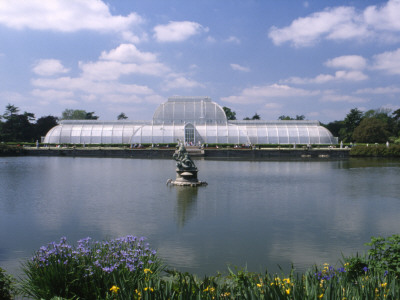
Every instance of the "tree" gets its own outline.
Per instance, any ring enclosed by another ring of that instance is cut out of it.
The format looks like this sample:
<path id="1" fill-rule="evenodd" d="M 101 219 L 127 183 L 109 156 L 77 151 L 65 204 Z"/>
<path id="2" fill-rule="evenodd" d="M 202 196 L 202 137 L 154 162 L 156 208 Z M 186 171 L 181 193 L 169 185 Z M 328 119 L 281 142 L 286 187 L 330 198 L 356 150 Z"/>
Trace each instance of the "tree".
<path id="1" fill-rule="evenodd" d="M 260 114 L 259 116 L 256 112 L 252 118 L 252 120 L 260 120 Z"/>
<path id="2" fill-rule="evenodd" d="M 129 118 L 124 114 L 126 113 L 121 112 L 117 117 L 118 120 L 124 120 Z"/>
<path id="3" fill-rule="evenodd" d="M 84 110 L 65 109 L 62 113 L 62 115 L 61 119 L 64 120 L 96 120 L 100 117 L 97 116 L 94 116 L 94 112 L 87 112 Z"/>
<path id="4" fill-rule="evenodd" d="M 326 125 L 322 125 L 325 127 L 332 133 L 332 135 L 339 138 L 339 140 L 343 140 L 344 138 L 340 133 L 341 131 L 344 127 L 344 121 L 334 121 L 329 123 Z"/>
<path id="5" fill-rule="evenodd" d="M 369 143 L 383 143 L 387 141 L 391 133 L 388 131 L 387 124 L 383 121 L 377 118 L 371 117 L 373 118 L 366 118 L 361 121 L 359 125 L 355 129 L 353 134 L 353 138 L 356 142 Z"/>
<path id="6" fill-rule="evenodd" d="M 282 116 L 278 117 L 278 120 L 305 120 L 305 116 L 303 115 L 296 115 L 296 117 L 295 118 L 289 117 L 291 116 L 281 115 Z"/>
<path id="7" fill-rule="evenodd" d="M 16 115 L 17 115 L 18 111 L 19 113 L 19 108 L 13 105 L 9 104 L 6 106 L 6 110 L 4 114 L 3 113 L 3 118 L 7 120 L 11 118 Z"/>
<path id="8" fill-rule="evenodd" d="M 99 116 L 95 116 L 94 113 L 96 112 L 87 112 L 85 118 L 85 119 L 90 120 L 96 120 L 100 117 Z"/>
<path id="9" fill-rule="evenodd" d="M 223 109 L 225 113 L 228 120 L 236 120 L 236 112 L 233 111 L 229 108 L 224 106 Z"/>
<path id="10" fill-rule="evenodd" d="M 48 116 L 39 118 L 36 123 L 35 128 L 35 140 L 41 141 L 40 140 L 41 137 L 46 135 L 49 130 L 57 125 L 58 125 L 58 118 L 50 115 Z"/>
<path id="11" fill-rule="evenodd" d="M 36 118 L 33 113 L 24 112 L 23 114 L 18 114 L 19 108 L 13 105 L 9 104 L 6 106 L 6 110 L 2 117 L 6 120 L 1 127 L 1 139 L 5 141 L 18 142 L 28 142 L 33 141 L 34 135 L 34 124 L 30 123 Z"/>
<path id="12" fill-rule="evenodd" d="M 343 137 L 343 141 L 347 142 L 351 142 L 353 139 L 353 133 L 356 127 L 358 127 L 363 118 L 363 112 L 359 110 L 356 108 L 352 109 L 351 109 L 344 120 L 344 127 L 340 129 L 339 136 Z"/>

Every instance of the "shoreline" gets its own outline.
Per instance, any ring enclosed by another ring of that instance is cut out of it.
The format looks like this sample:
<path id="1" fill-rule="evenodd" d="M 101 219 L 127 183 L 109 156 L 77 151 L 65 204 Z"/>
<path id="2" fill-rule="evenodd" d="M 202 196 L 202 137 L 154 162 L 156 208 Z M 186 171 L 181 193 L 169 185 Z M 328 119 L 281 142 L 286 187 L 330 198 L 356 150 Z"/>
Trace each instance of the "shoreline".
<path id="1" fill-rule="evenodd" d="M 189 155 L 194 158 L 227 159 L 273 160 L 276 159 L 347 159 L 350 157 L 350 149 L 324 148 L 314 148 L 310 149 L 294 148 L 272 148 L 250 149 L 246 148 L 238 149 L 224 149 L 209 148 L 201 149 L 194 147 L 195 148 L 188 148 Z M 93 157 L 116 158 L 138 158 L 171 159 L 175 149 L 173 148 L 151 148 L 141 149 L 119 148 L 106 147 L 80 148 L 75 148 L 71 147 L 67 148 L 47 147 L 35 148 L 37 147 L 24 147 L 20 155 L 27 156 L 54 156 L 77 157 Z"/>

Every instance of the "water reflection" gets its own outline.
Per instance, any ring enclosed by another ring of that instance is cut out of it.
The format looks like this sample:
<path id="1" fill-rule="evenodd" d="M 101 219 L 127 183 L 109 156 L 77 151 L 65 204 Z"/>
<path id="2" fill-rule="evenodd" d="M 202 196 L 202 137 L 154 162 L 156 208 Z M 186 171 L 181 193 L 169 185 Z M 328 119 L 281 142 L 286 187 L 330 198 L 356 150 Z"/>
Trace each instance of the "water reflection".
<path id="1" fill-rule="evenodd" d="M 186 222 L 190 219 L 194 212 L 198 194 L 198 187 L 171 186 L 173 187 L 170 187 L 176 189 L 176 220 L 179 228 L 183 228 Z"/>
<path id="2" fill-rule="evenodd" d="M 400 161 L 359 160 L 331 161 L 221 161 L 199 160 L 195 162 L 201 171 L 201 178 L 209 182 L 209 186 L 198 188 L 166 187 L 165 180 L 175 175 L 173 160 L 153 160 L 40 157 L 18 157 L 14 158 L 0 158 L 0 265 L 13 273 L 18 269 L 20 260 L 28 257 L 41 246 L 66 235 L 71 243 L 87 236 L 100 240 L 131 234 L 148 237 L 149 243 L 172 268 L 199 274 L 215 274 L 216 270 L 225 271 L 228 263 L 239 266 L 247 266 L 250 271 L 279 271 L 278 264 L 287 269 L 293 262 L 300 271 L 314 263 L 335 262 L 341 258 L 341 253 L 348 254 L 363 250 L 372 235 L 387 235 L 399 232 L 400 192 Z"/>

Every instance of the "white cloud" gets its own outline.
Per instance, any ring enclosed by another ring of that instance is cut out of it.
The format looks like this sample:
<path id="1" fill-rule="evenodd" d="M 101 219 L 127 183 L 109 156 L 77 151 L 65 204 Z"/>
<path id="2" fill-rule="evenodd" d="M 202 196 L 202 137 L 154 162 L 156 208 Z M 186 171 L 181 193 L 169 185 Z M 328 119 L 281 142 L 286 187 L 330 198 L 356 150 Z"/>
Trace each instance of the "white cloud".
<path id="1" fill-rule="evenodd" d="M 191 36 L 199 34 L 203 32 L 207 32 L 208 28 L 203 27 L 203 26 L 196 22 L 184 21 L 179 22 L 175 21 L 171 21 L 166 25 L 159 25 L 154 27 L 154 37 L 157 41 L 162 42 L 180 42 L 185 40 L 191 37 Z"/>
<path id="2" fill-rule="evenodd" d="M 400 30 L 400 0 L 392 0 L 387 2 L 387 4 L 380 7 L 374 6 L 367 7 L 364 12 L 364 16 L 365 22 L 369 25 L 374 27 L 379 30 L 398 31 Z"/>
<path id="3" fill-rule="evenodd" d="M 73 91 L 64 91 L 51 89 L 45 90 L 38 89 L 34 89 L 31 93 L 33 96 L 41 98 L 52 99 L 61 99 L 72 98 L 75 96 L 74 95 Z"/>
<path id="4" fill-rule="evenodd" d="M 280 45 L 286 42 L 290 42 L 293 46 L 298 47 L 311 46 L 321 39 L 335 40 L 364 39 L 374 37 L 386 42 L 393 42 L 399 40 L 395 34 L 400 31 L 400 0 L 391 0 L 381 6 L 369 6 L 363 11 L 359 12 L 353 7 L 347 7 L 343 6 L 332 8 L 328 8 L 323 11 L 314 13 L 306 17 L 295 19 L 289 26 L 281 28 L 272 27 L 269 32 L 269 36 L 275 45 Z"/>
<path id="5" fill-rule="evenodd" d="M 230 64 L 230 65 L 233 70 L 245 72 L 250 72 L 250 69 L 247 67 L 242 66 L 237 64 Z"/>
<path id="6" fill-rule="evenodd" d="M 387 86 L 389 87 L 384 87 L 368 88 L 360 89 L 355 92 L 355 94 L 378 94 L 376 95 L 383 94 L 396 94 L 400 93 L 400 89 L 399 87 L 391 86 Z"/>
<path id="7" fill-rule="evenodd" d="M 357 103 L 361 103 L 368 102 L 369 100 L 365 98 L 358 97 L 349 95 L 344 95 L 338 94 L 334 91 L 327 90 L 329 91 L 325 91 L 320 99 L 321 101 L 326 102 L 338 102 Z"/>
<path id="8" fill-rule="evenodd" d="M 54 0 L 50 1 L 36 0 L 31 0 L 27 1 L 0 1 L 0 23 L 15 29 L 22 29 L 27 28 L 37 30 L 50 30 L 66 32 L 72 32 L 80 30 L 92 30 L 104 32 L 129 32 L 132 27 L 141 23 L 143 19 L 135 13 L 131 13 L 127 16 L 115 16 L 111 15 L 109 8 L 105 3 L 99 0 Z"/>
<path id="9" fill-rule="evenodd" d="M 199 87 L 204 87 L 202 84 L 196 81 L 192 80 L 180 75 L 170 75 L 168 79 L 164 82 L 164 84 L 162 88 L 167 91 L 173 89 L 189 89 Z"/>
<path id="10" fill-rule="evenodd" d="M 360 70 L 365 68 L 367 64 L 366 59 L 361 56 L 357 55 L 349 55 L 345 56 L 342 56 L 331 59 L 325 62 L 325 65 L 332 68 L 342 68 L 349 69 Z"/>
<path id="11" fill-rule="evenodd" d="M 65 73 L 69 72 L 69 69 L 65 68 L 59 60 L 53 59 L 41 59 L 43 60 L 39 60 L 33 68 L 33 72 L 37 74 L 37 75 L 46 76 L 51 76 Z"/>
<path id="12" fill-rule="evenodd" d="M 240 39 L 234 36 L 230 36 L 229 38 L 225 40 L 225 41 L 229 43 L 233 43 L 240 44 L 241 43 Z"/>
<path id="13" fill-rule="evenodd" d="M 359 22 L 358 17 L 355 12 L 355 9 L 351 7 L 339 7 L 335 8 L 329 8 L 324 11 L 314 13 L 308 17 L 301 18 L 294 20 L 290 26 L 279 29 L 280 28 L 272 27 L 269 32 L 269 37 L 273 40 L 274 44 L 279 45 L 286 42 L 290 42 L 297 47 L 313 45 L 316 41 L 322 37 L 329 37 L 333 39 L 357 37 L 365 34 L 365 30 Z"/>
<path id="14" fill-rule="evenodd" d="M 244 89 L 241 94 L 236 96 L 222 97 L 221 100 L 225 102 L 246 104 L 247 103 L 263 103 L 266 99 L 275 98 L 299 97 L 314 96 L 319 94 L 319 91 L 310 91 L 302 89 L 295 88 L 285 85 L 271 84 L 273 85 L 260 86 L 256 86 L 249 88 Z"/>
<path id="15" fill-rule="evenodd" d="M 322 84 L 335 81 L 354 81 L 352 82 L 362 81 L 368 79 L 368 76 L 360 71 L 349 71 L 339 70 L 341 71 L 336 71 L 334 75 L 328 74 L 320 74 L 313 78 L 292 77 L 282 81 L 286 83 L 299 84 Z"/>
<path id="16" fill-rule="evenodd" d="M 56 79 L 42 78 L 34 79 L 31 81 L 32 85 L 38 88 L 45 89 L 53 89 L 63 91 L 73 91 L 82 92 L 86 94 L 101 95 L 111 94 L 115 93 L 122 94 L 137 94 L 146 95 L 154 93 L 151 89 L 146 86 L 137 85 L 133 84 L 123 84 L 116 82 L 109 82 L 105 81 L 97 82 L 89 80 L 86 78 L 81 78 L 61 77 Z"/>
<path id="17" fill-rule="evenodd" d="M 400 75 L 400 48 L 394 51 L 388 51 L 374 56 L 373 58 L 374 62 L 372 68 L 374 69 L 383 71 L 388 73 L 389 74 Z"/>
<path id="18" fill-rule="evenodd" d="M 100 59 L 107 60 L 122 62 L 133 62 L 142 63 L 155 62 L 158 56 L 150 52 L 142 52 L 137 49 L 135 45 L 131 44 L 120 44 L 117 48 L 113 49 L 108 52 L 104 51 L 101 54 Z"/>

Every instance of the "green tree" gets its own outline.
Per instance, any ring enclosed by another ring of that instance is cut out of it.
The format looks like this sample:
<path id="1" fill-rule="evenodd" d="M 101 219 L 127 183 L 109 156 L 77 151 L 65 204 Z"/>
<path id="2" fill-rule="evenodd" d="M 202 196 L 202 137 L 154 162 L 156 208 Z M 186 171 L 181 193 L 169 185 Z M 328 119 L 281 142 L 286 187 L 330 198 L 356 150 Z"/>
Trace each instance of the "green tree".
<path id="1" fill-rule="evenodd" d="M 77 109 L 78 110 L 70 109 L 66 109 L 62 112 L 62 115 L 61 119 L 64 120 L 95 120 L 99 118 L 99 117 L 94 115 L 94 112 L 86 112 L 85 110 L 81 110 Z"/>
<path id="2" fill-rule="evenodd" d="M 344 136 L 341 136 L 341 131 L 344 127 L 344 122 L 343 120 L 341 121 L 335 121 L 331 122 L 326 125 L 322 125 L 325 127 L 331 132 L 333 136 L 338 137 L 340 141 L 344 139 Z"/>
<path id="3" fill-rule="evenodd" d="M 259 115 L 256 113 L 255 113 L 252 118 L 252 120 L 260 120 L 261 119 L 260 116 L 261 115 Z"/>
<path id="4" fill-rule="evenodd" d="M 305 120 L 305 116 L 303 115 L 296 115 L 296 117 L 295 118 L 289 117 L 291 116 L 282 115 L 278 117 L 278 120 Z"/>
<path id="5" fill-rule="evenodd" d="M 58 118 L 50 115 L 48 116 L 42 117 L 38 119 L 35 125 L 35 140 L 36 140 L 40 141 L 41 137 L 46 135 L 49 130 L 57 125 L 58 125 Z"/>
<path id="6" fill-rule="evenodd" d="M 118 120 L 124 120 L 129 118 L 124 114 L 126 113 L 121 112 L 117 117 Z"/>
<path id="7" fill-rule="evenodd" d="M 233 111 L 229 108 L 224 106 L 223 109 L 225 113 L 228 120 L 236 120 L 236 112 Z"/>
<path id="8" fill-rule="evenodd" d="M 385 143 L 388 139 L 390 135 L 387 124 L 380 119 L 373 117 L 369 118 L 365 118 L 360 122 L 359 126 L 355 128 L 353 135 L 353 139 L 357 142 L 368 143 Z"/>
<path id="9" fill-rule="evenodd" d="M 6 106 L 6 110 L 2 117 L 6 120 L 1 127 L 1 140 L 8 142 L 32 142 L 34 138 L 34 124 L 30 123 L 36 118 L 33 113 L 24 112 L 23 114 L 18 114 L 19 108 L 13 105 L 9 104 Z"/>
<path id="10" fill-rule="evenodd" d="M 278 120 L 292 120 L 294 119 L 289 116 L 283 115 L 282 115 L 278 117 Z"/>
<path id="11" fill-rule="evenodd" d="M 353 140 L 353 133 L 356 127 L 358 127 L 363 118 L 363 112 L 359 110 L 357 109 L 359 108 L 355 108 L 350 110 L 343 122 L 344 122 L 344 127 L 340 129 L 339 134 L 343 139 L 343 141 L 348 142 L 352 142 Z"/>

